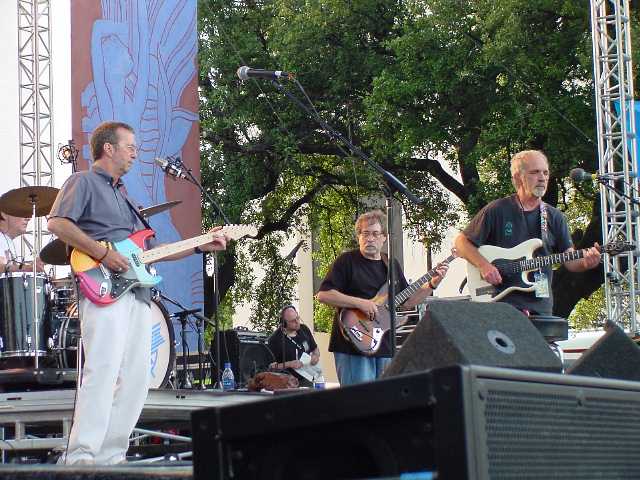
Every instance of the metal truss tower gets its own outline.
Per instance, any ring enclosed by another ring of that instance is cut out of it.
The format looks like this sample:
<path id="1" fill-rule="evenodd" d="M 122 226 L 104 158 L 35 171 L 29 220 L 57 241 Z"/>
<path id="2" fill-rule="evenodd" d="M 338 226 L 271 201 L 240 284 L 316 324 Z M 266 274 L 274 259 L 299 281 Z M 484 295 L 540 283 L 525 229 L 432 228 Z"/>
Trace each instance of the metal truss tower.
<path id="1" fill-rule="evenodd" d="M 50 0 L 17 0 L 18 8 L 19 131 L 20 153 L 20 186 L 54 186 L 54 165 L 52 104 L 51 31 Z M 43 218 L 37 218 L 36 224 L 32 226 L 32 245 L 25 245 L 25 239 L 22 244 L 22 254 L 27 249 L 35 248 L 38 252 L 43 244 L 43 236 L 49 235 L 43 228 Z"/>
<path id="2" fill-rule="evenodd" d="M 591 15 L 599 164 L 599 174 L 603 176 L 605 185 L 600 185 L 603 235 L 605 242 L 622 241 L 635 243 L 637 249 L 639 245 L 640 220 L 639 216 L 640 206 L 634 204 L 632 199 L 638 202 L 638 171 L 635 145 L 636 131 L 633 110 L 633 86 L 631 48 L 631 29 L 629 12 L 630 0 L 591 0 Z M 638 275 L 639 259 L 634 251 L 624 255 L 616 256 L 605 255 L 605 287 L 607 311 L 607 318 L 635 334 L 639 333 L 636 315 L 638 308 Z"/>

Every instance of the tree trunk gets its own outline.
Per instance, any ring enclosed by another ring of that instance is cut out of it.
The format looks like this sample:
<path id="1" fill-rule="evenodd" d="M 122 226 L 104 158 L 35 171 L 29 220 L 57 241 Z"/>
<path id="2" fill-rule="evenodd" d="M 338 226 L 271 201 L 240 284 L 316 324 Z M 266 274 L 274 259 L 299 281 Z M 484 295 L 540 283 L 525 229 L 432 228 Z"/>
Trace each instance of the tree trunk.
<path id="1" fill-rule="evenodd" d="M 552 287 L 554 302 L 553 314 L 566 319 L 580 299 L 586 299 L 604 283 L 604 270 L 602 265 L 594 269 L 578 273 L 571 272 L 563 266 L 554 273 Z M 585 232 L 579 239 L 574 238 L 575 248 L 580 249 L 590 247 L 596 242 L 602 245 L 601 214 L 599 197 L 595 197 L 592 211 L 594 215 Z"/>

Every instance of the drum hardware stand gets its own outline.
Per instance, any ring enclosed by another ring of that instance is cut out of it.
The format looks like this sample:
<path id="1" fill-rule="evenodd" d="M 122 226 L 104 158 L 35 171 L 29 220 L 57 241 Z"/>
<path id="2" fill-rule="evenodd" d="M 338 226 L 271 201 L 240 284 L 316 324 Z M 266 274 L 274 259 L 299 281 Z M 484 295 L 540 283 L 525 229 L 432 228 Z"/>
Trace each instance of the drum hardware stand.
<path id="1" fill-rule="evenodd" d="M 188 377 L 188 362 L 187 353 L 188 347 L 186 339 L 186 327 L 188 316 L 193 315 L 196 319 L 196 327 L 198 339 L 198 352 L 199 374 L 200 389 L 204 389 L 204 371 L 202 341 L 202 320 L 203 316 L 199 315 L 200 309 L 187 309 L 179 302 L 168 297 L 159 291 L 156 292 L 158 296 L 182 310 L 170 315 L 170 316 L 179 320 L 181 325 L 181 338 L 182 358 L 183 374 L 182 378 L 177 377 L 177 388 L 188 389 L 194 388 Z"/>
<path id="2" fill-rule="evenodd" d="M 221 376 L 223 369 L 219 367 L 221 362 L 220 353 L 220 343 L 219 312 L 218 313 L 219 301 L 218 262 L 217 251 L 210 252 L 212 261 L 214 285 L 213 292 L 213 324 L 215 331 L 214 335 L 216 347 L 215 351 L 216 379 L 214 383 L 214 389 L 222 390 Z M 196 179 L 191 170 L 181 161 L 180 157 L 176 157 L 170 162 L 174 177 L 184 179 L 196 186 L 200 191 L 202 196 L 207 199 L 214 209 L 214 211 L 221 220 L 223 224 L 230 224 L 230 221 L 214 198 L 206 191 L 200 182 Z M 203 316 L 203 320 L 211 324 L 210 320 Z"/>
<path id="3" fill-rule="evenodd" d="M 38 322 L 39 318 L 37 292 L 37 246 L 35 241 L 36 223 L 36 213 L 37 195 L 33 194 L 29 196 L 32 207 L 32 226 L 34 234 L 33 257 L 32 261 L 33 281 L 33 314 L 34 336 L 35 345 L 34 356 L 34 366 L 36 370 L 39 368 L 38 347 L 39 349 L 39 329 Z"/>

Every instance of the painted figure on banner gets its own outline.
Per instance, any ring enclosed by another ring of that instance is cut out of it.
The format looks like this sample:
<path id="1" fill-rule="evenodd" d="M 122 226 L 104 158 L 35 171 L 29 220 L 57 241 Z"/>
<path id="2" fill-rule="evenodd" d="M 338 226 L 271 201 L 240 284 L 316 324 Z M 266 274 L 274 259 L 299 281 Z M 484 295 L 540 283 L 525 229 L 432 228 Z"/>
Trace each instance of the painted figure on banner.
<path id="1" fill-rule="evenodd" d="M 164 174 L 155 164 L 153 159 L 180 156 L 192 129 L 197 127 L 198 113 L 181 107 L 181 99 L 196 76 L 197 28 L 196 1 L 150 2 L 143 0 L 102 0 L 102 17 L 93 24 L 90 44 L 93 81 L 86 85 L 81 100 L 85 115 L 82 120 L 84 158 L 91 158 L 86 140 L 99 123 L 117 118 L 131 125 L 138 134 L 139 146 L 138 159 L 126 179 L 125 186 L 129 196 L 139 205 L 148 206 L 167 201 Z M 193 256 L 174 264 L 160 263 L 157 267 L 158 271 L 166 280 L 159 286 L 164 293 L 186 305 L 199 306 L 204 301 L 201 257 Z M 150 223 L 157 232 L 159 241 L 169 243 L 182 238 L 167 211 L 151 218 Z M 198 220 L 194 230 L 200 231 L 199 210 L 192 215 Z M 200 197 L 194 186 L 194 195 Z"/>

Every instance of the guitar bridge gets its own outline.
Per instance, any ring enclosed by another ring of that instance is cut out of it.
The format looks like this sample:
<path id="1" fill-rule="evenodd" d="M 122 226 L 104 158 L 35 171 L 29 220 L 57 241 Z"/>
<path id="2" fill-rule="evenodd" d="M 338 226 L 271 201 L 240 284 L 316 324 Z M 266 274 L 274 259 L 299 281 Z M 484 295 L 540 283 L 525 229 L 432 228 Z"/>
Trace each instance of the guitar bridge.
<path id="1" fill-rule="evenodd" d="M 491 295 L 495 294 L 498 290 L 492 285 L 491 285 L 479 288 L 476 289 L 476 294 L 477 296 L 484 295 L 488 294 Z"/>

